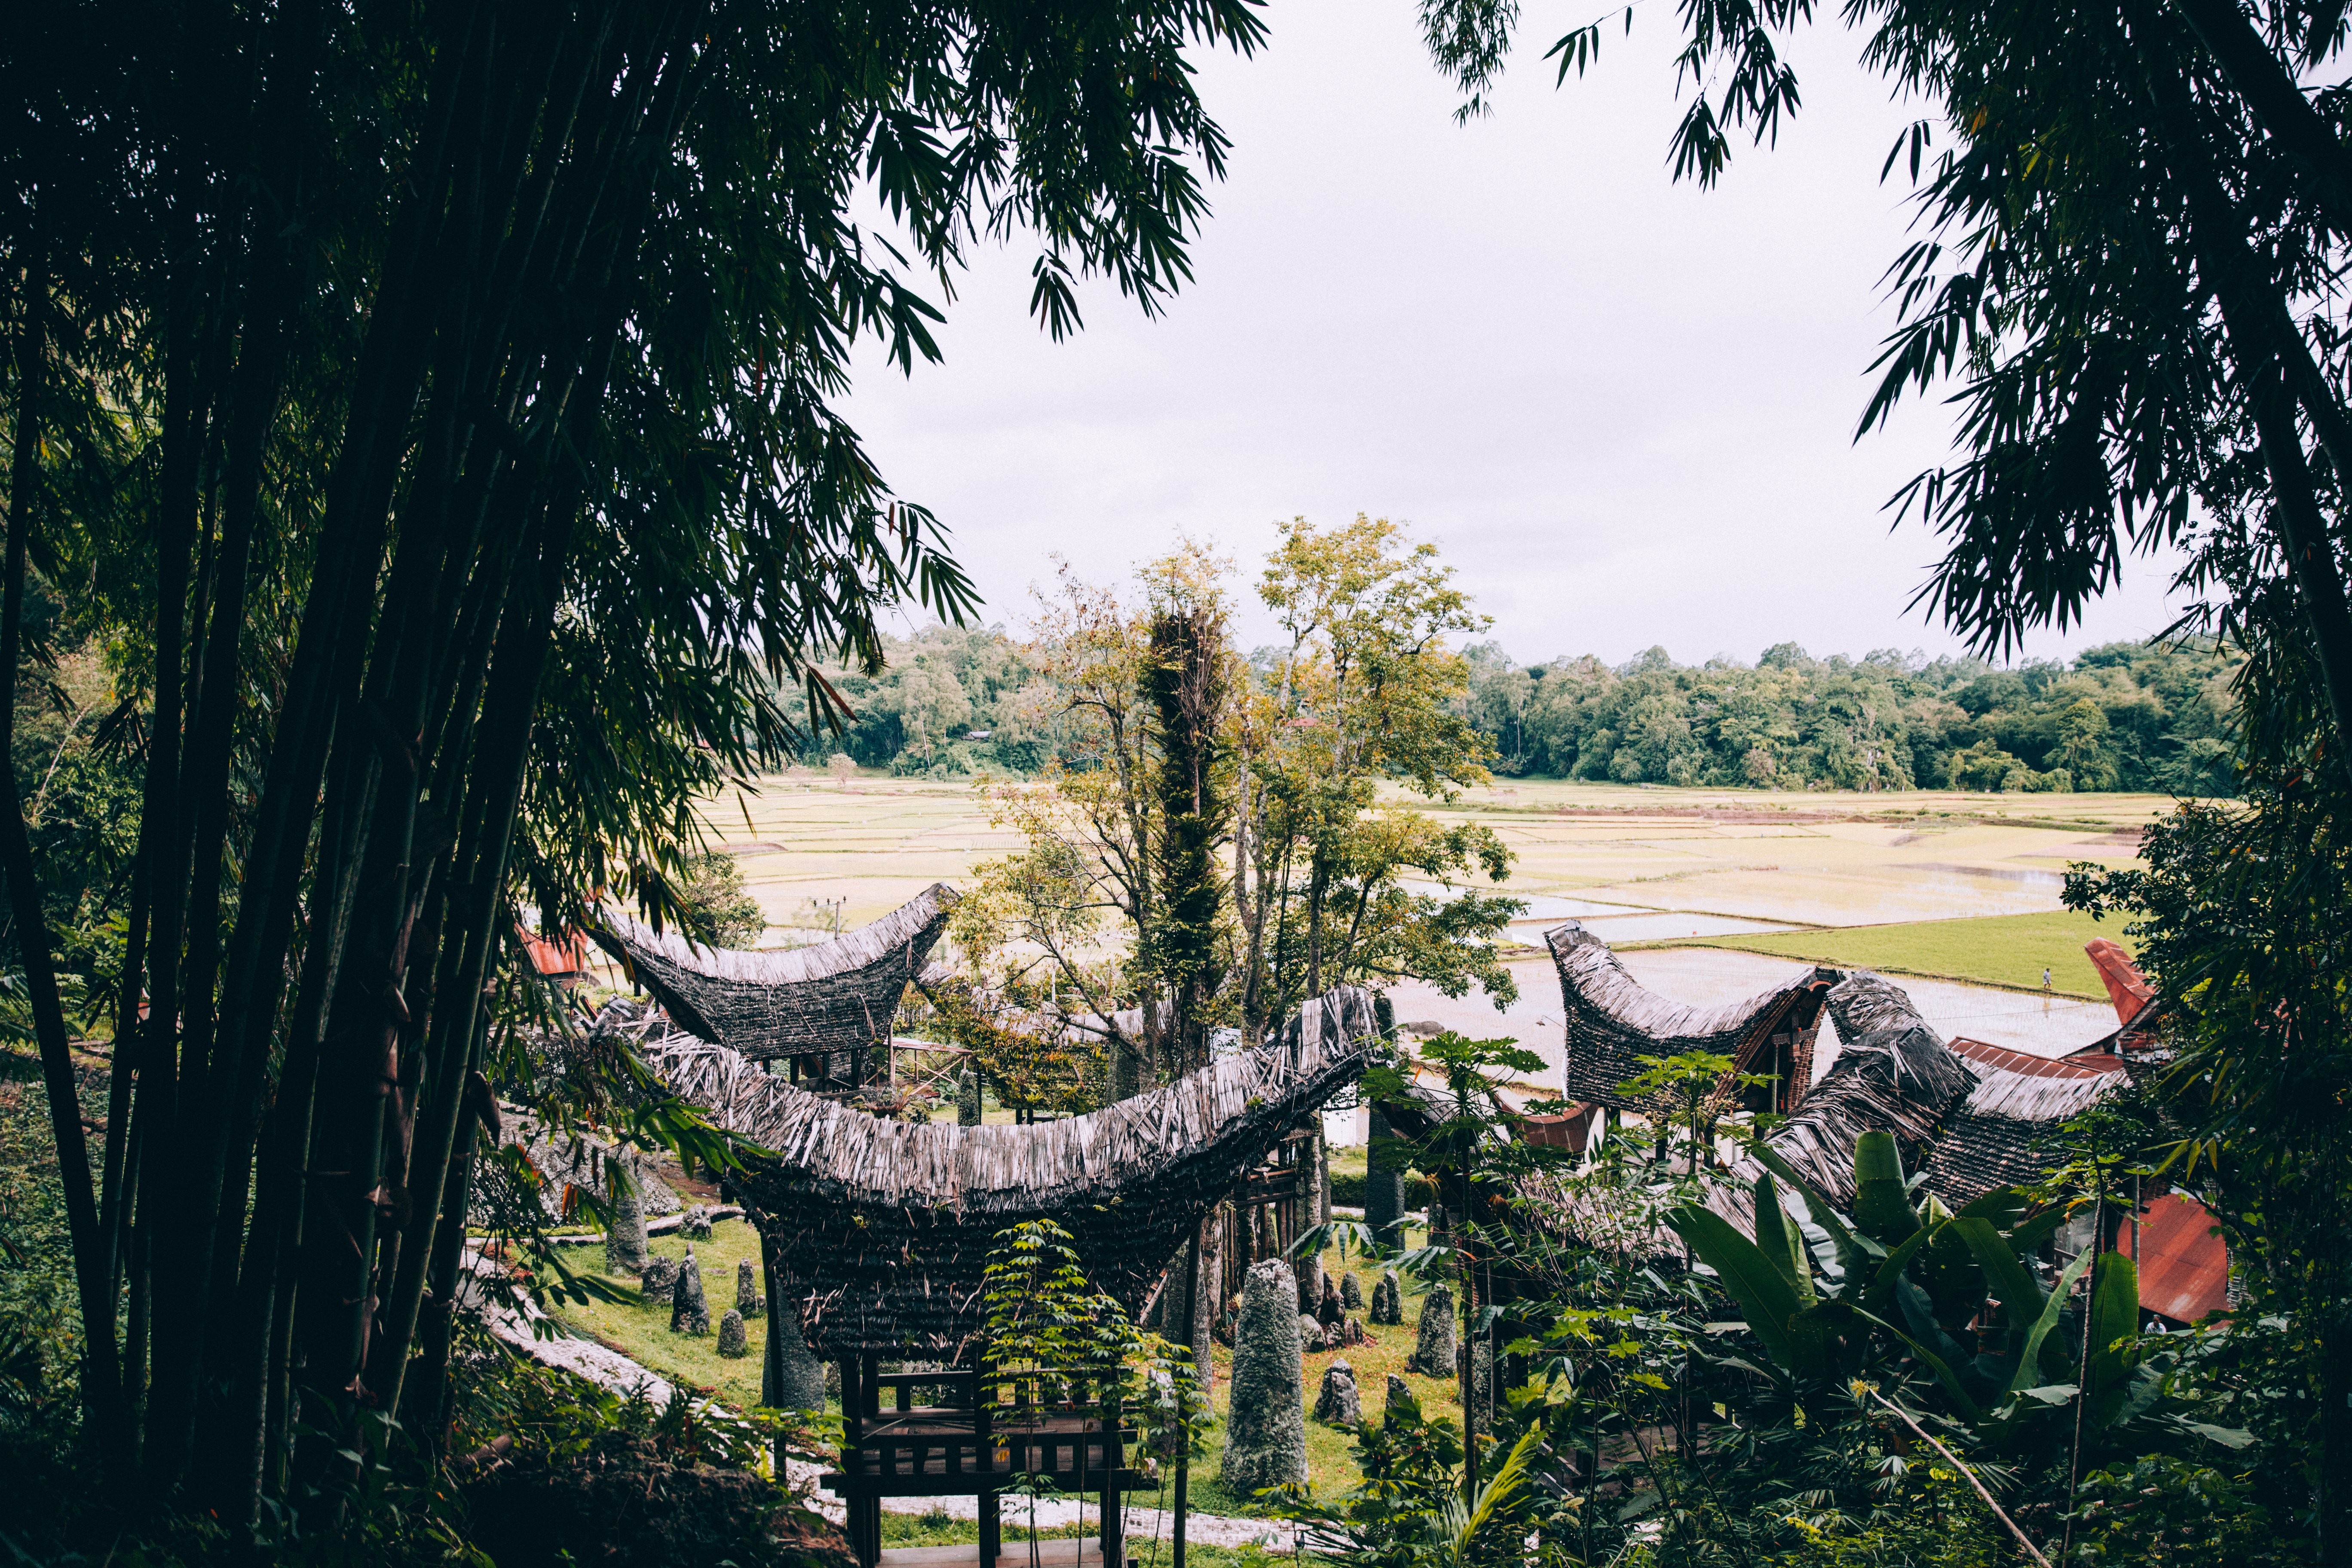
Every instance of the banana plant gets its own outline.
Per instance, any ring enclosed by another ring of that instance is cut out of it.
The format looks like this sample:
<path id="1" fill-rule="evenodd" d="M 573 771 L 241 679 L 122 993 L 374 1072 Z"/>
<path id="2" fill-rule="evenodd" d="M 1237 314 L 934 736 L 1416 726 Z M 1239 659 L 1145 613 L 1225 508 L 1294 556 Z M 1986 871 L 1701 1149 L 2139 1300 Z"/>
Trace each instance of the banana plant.
<path id="1" fill-rule="evenodd" d="M 1753 1238 L 1701 1205 L 1681 1205 L 1666 1222 L 1720 1278 L 1771 1363 L 1767 1373 L 1796 1392 L 1862 1375 L 1897 1345 L 1930 1372 L 1964 1419 L 1980 1421 L 1990 1408 L 2014 1408 L 2020 1396 L 2073 1396 L 2072 1371 L 2054 1334 L 2072 1289 L 2093 1258 L 2087 1249 L 2046 1293 L 2026 1262 L 2066 1215 L 2059 1206 L 2031 1214 L 2025 1195 L 2011 1187 L 1990 1193 L 1953 1214 L 1931 1194 L 1914 1195 L 1891 1134 L 1874 1131 L 1859 1139 L 1854 1153 L 1855 1197 L 1851 1216 L 1842 1215 L 1768 1145 L 1750 1146 L 1764 1172 L 1755 1179 Z M 2137 1283 L 2126 1258 L 2102 1266 L 2094 1291 L 2093 1344 L 2110 1346 L 2137 1329 Z M 2094 1399 L 2122 1390 L 2132 1371 L 2117 1352 L 2094 1352 Z M 1970 1336 L 1990 1299 L 1999 1302 L 2000 1335 Z M 1783 1189 L 1802 1200 L 1801 1218 L 1783 1205 Z M 2102 1407 L 2121 1417 L 2127 1401 L 2119 1394 Z M 1971 1336 L 1993 1340 L 1972 1349 L 1961 1341 Z"/>

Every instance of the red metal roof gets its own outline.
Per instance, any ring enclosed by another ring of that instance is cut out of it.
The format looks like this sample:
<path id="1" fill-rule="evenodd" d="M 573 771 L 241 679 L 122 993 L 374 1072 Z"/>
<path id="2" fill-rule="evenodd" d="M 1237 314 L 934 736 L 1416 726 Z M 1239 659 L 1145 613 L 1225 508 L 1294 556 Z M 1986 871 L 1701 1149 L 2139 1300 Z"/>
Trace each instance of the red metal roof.
<path id="1" fill-rule="evenodd" d="M 520 931 L 526 953 L 537 973 L 549 976 L 579 973 L 588 967 L 587 939 L 583 931 L 567 931 L 558 940 L 550 940 L 525 928 Z"/>
<path id="2" fill-rule="evenodd" d="M 2127 1026 L 2155 999 L 2156 993 L 2126 950 L 2109 939 L 2098 938 L 2085 943 L 2084 951 L 2098 970 L 2121 1024 Z"/>
<path id="3" fill-rule="evenodd" d="M 2143 1309 L 2179 1323 L 2191 1324 L 2225 1307 L 2229 1257 L 2211 1214 L 2195 1200 L 2177 1193 L 2165 1194 L 2148 1203 L 2138 1230 L 2139 1295 Z M 2128 1232 L 2118 1233 L 2118 1245 L 2128 1249 Z"/>
<path id="4" fill-rule="evenodd" d="M 1966 1037 L 1955 1037 L 1949 1042 L 1952 1051 L 1972 1061 L 2030 1077 L 2075 1079 L 2099 1077 L 2121 1069 L 2126 1065 L 2121 1058 L 2095 1050 L 2056 1058 L 2038 1057 Z"/>

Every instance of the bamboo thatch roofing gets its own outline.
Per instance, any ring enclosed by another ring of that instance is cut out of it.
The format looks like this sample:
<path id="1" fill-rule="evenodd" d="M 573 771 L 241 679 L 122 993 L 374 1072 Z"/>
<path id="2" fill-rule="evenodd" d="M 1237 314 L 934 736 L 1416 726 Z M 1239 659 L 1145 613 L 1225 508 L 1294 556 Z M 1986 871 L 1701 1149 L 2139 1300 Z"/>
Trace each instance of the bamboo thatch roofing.
<path id="1" fill-rule="evenodd" d="M 795 951 L 750 952 L 699 946 L 678 932 L 657 932 L 620 910 L 607 910 L 604 928 L 593 932 L 599 942 L 624 961 L 681 1028 L 754 1060 L 850 1050 L 887 1036 L 906 985 L 923 974 L 925 960 L 960 896 L 947 884 L 935 884 L 905 905 L 858 931 Z"/>
<path id="2" fill-rule="evenodd" d="M 950 1356 L 980 1328 L 980 1294 L 986 1257 L 1000 1231 L 1025 1220 L 1051 1217 L 1072 1234 L 1089 1279 L 1133 1310 L 1197 1220 L 1299 1122 L 1365 1068 L 1377 1031 L 1370 993 L 1344 986 L 1304 1005 L 1276 1043 L 1224 1057 L 1173 1083 L 1085 1116 L 1037 1125 L 963 1127 L 883 1121 L 795 1088 L 724 1047 L 677 1036 L 648 1050 L 648 1058 L 677 1093 L 708 1108 L 719 1124 L 767 1151 L 730 1184 L 775 1245 L 811 1349 L 829 1357 L 864 1352 Z"/>
<path id="3" fill-rule="evenodd" d="M 1814 1188 L 1841 1207 L 1853 1202 L 1853 1150 L 1864 1131 L 1892 1132 L 1910 1170 L 1925 1171 L 1928 1189 L 1956 1209 L 1995 1187 L 2037 1181 L 2047 1162 L 2039 1151 L 2051 1131 L 2126 1081 L 2122 1072 L 2059 1076 L 2013 1068 L 1958 1053 L 1926 1023 L 1903 990 L 1874 973 L 1820 971 L 1841 1048 L 1829 1070 L 1765 1141 Z M 1703 1048 L 1729 1052 L 1724 1042 L 1753 1038 L 1754 1020 L 1772 1018 L 1774 1006 L 1817 974 L 1813 971 L 1744 1002 L 1711 1010 L 1683 1006 L 1641 988 L 1598 937 L 1571 922 L 1549 934 L 1570 1023 L 1567 1093 L 1623 1109 L 1643 1110 L 1600 1091 L 1638 1070 L 1635 1057 Z M 1751 1155 L 1732 1160 L 1734 1181 L 1717 1184 L 1708 1204 L 1744 1229 L 1750 1222 L 1749 1183 L 1764 1170 Z M 1566 1222 L 1580 1235 L 1608 1226 L 1589 1215 Z M 1532 1194 L 1557 1209 L 1565 1203 L 1563 1190 Z M 1624 1237 L 1595 1233 L 1592 1244 L 1626 1245 Z M 1654 1238 L 1662 1252 L 1675 1249 L 1664 1233 Z"/>
<path id="4" fill-rule="evenodd" d="M 1828 993 L 1828 1007 L 1841 1041 L 1841 1052 L 1821 1081 L 1811 1088 L 1795 1110 L 1766 1141 L 1818 1190 L 1843 1206 L 1853 1199 L 1852 1152 L 1863 1131 L 1887 1130 L 1908 1154 L 1937 1136 L 1944 1118 L 1972 1085 L 1971 1068 L 1927 1026 L 1903 991 L 1874 973 L 1847 974 Z M 1751 1179 L 1762 1167 L 1739 1171 Z"/>
<path id="5" fill-rule="evenodd" d="M 1816 994 L 1834 974 L 1807 965 L 1792 972 L 1786 981 L 1746 1000 L 1707 1009 L 1674 1002 L 1642 986 L 1601 937 L 1572 919 L 1545 934 L 1561 982 L 1565 1019 L 1565 1097 L 1634 1112 L 1654 1109 L 1654 1104 L 1624 1095 L 1618 1087 L 1645 1070 L 1640 1058 L 1707 1050 L 1733 1058 L 1739 1070 L 1746 1070 L 1761 1043 L 1776 1031 L 1806 1027 L 1813 1022 Z"/>
<path id="6" fill-rule="evenodd" d="M 2128 1081 L 2121 1069 L 2091 1076 L 2061 1078 L 2023 1073 L 1972 1061 L 1979 1080 L 1939 1132 L 1926 1166 L 1929 1187 L 1955 1207 L 2000 1186 L 2032 1184 L 2040 1180 L 2058 1156 L 2048 1147 L 2053 1131 Z"/>

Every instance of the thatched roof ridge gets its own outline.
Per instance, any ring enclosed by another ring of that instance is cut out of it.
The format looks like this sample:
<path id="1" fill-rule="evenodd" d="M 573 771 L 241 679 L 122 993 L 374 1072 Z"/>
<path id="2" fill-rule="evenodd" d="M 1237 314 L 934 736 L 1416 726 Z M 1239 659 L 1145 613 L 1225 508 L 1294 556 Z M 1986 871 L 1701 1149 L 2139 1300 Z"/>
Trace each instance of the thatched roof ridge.
<path id="1" fill-rule="evenodd" d="M 1647 989 L 1635 979 L 1602 939 L 1572 919 L 1545 933 L 1562 987 L 1566 1058 L 1564 1089 L 1568 1099 L 1633 1110 L 1647 1109 L 1643 1102 L 1624 1096 L 1617 1086 L 1644 1071 L 1640 1058 L 1706 1050 L 1741 1058 L 1759 1035 L 1778 1024 L 1821 982 L 1822 973 L 1810 964 L 1793 971 L 1786 981 L 1745 1000 L 1707 1008 L 1677 1003 Z"/>
<path id="2" fill-rule="evenodd" d="M 1973 1070 L 1927 1026 L 1904 992 L 1873 973 L 1849 974 L 1828 992 L 1828 1007 L 1843 1045 L 1832 1068 L 1766 1142 L 1823 1194 L 1843 1205 L 1853 1199 L 1852 1152 L 1863 1132 L 1887 1130 L 1908 1152 L 1934 1137 L 1943 1119 L 1974 1085 Z M 1734 1170 L 1750 1179 L 1763 1168 L 1744 1157 Z"/>
<path id="3" fill-rule="evenodd" d="M 1071 1232 L 1091 1280 L 1132 1308 L 1139 1307 L 1160 1268 L 1199 1217 L 1304 1118 L 1364 1069 L 1378 1035 L 1370 997 L 1361 988 L 1343 987 L 1305 1005 L 1276 1044 L 1227 1056 L 1171 1084 L 1082 1117 L 1036 1125 L 966 1127 L 887 1121 L 797 1089 L 724 1047 L 677 1037 L 647 1050 L 648 1060 L 677 1093 L 708 1108 L 720 1124 L 770 1151 L 730 1184 L 779 1249 L 811 1347 L 820 1352 L 951 1353 L 977 1327 L 981 1274 L 998 1231 L 1029 1218 L 1053 1218 Z"/>
<path id="4" fill-rule="evenodd" d="M 2053 1129 L 2126 1085 L 2128 1075 L 2121 1070 L 2072 1079 L 2032 1075 L 1972 1062 L 1979 1082 L 1940 1131 L 1926 1166 L 1930 1189 L 1956 1207 L 2000 1186 L 2031 1184 L 2040 1181 L 2055 1160 L 2046 1145 Z"/>
<path id="5" fill-rule="evenodd" d="M 926 973 L 925 962 L 960 897 L 952 887 L 936 883 L 898 909 L 856 931 L 793 951 L 753 952 L 703 946 L 675 931 L 658 932 L 617 909 L 605 911 L 604 927 L 591 933 L 625 963 L 683 1029 L 755 1059 L 849 1050 L 887 1035 L 905 985 Z"/>

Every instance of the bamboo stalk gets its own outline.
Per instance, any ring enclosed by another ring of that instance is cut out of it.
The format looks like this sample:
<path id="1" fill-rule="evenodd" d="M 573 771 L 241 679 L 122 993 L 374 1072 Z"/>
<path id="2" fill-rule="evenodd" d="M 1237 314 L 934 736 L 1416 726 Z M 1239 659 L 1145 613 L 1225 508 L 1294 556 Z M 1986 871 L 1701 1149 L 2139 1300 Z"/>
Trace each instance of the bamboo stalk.
<path id="1" fill-rule="evenodd" d="M 1995 1517 L 2007 1530 L 2028 1557 L 2040 1568 L 2050 1568 L 2049 1561 L 2000 1507 L 1980 1479 L 1944 1445 L 1927 1433 L 1904 1410 L 1884 1397 L 1876 1389 L 1865 1387 L 1865 1392 L 1895 1416 L 1907 1428 L 1951 1465 L 1970 1485 Z"/>

